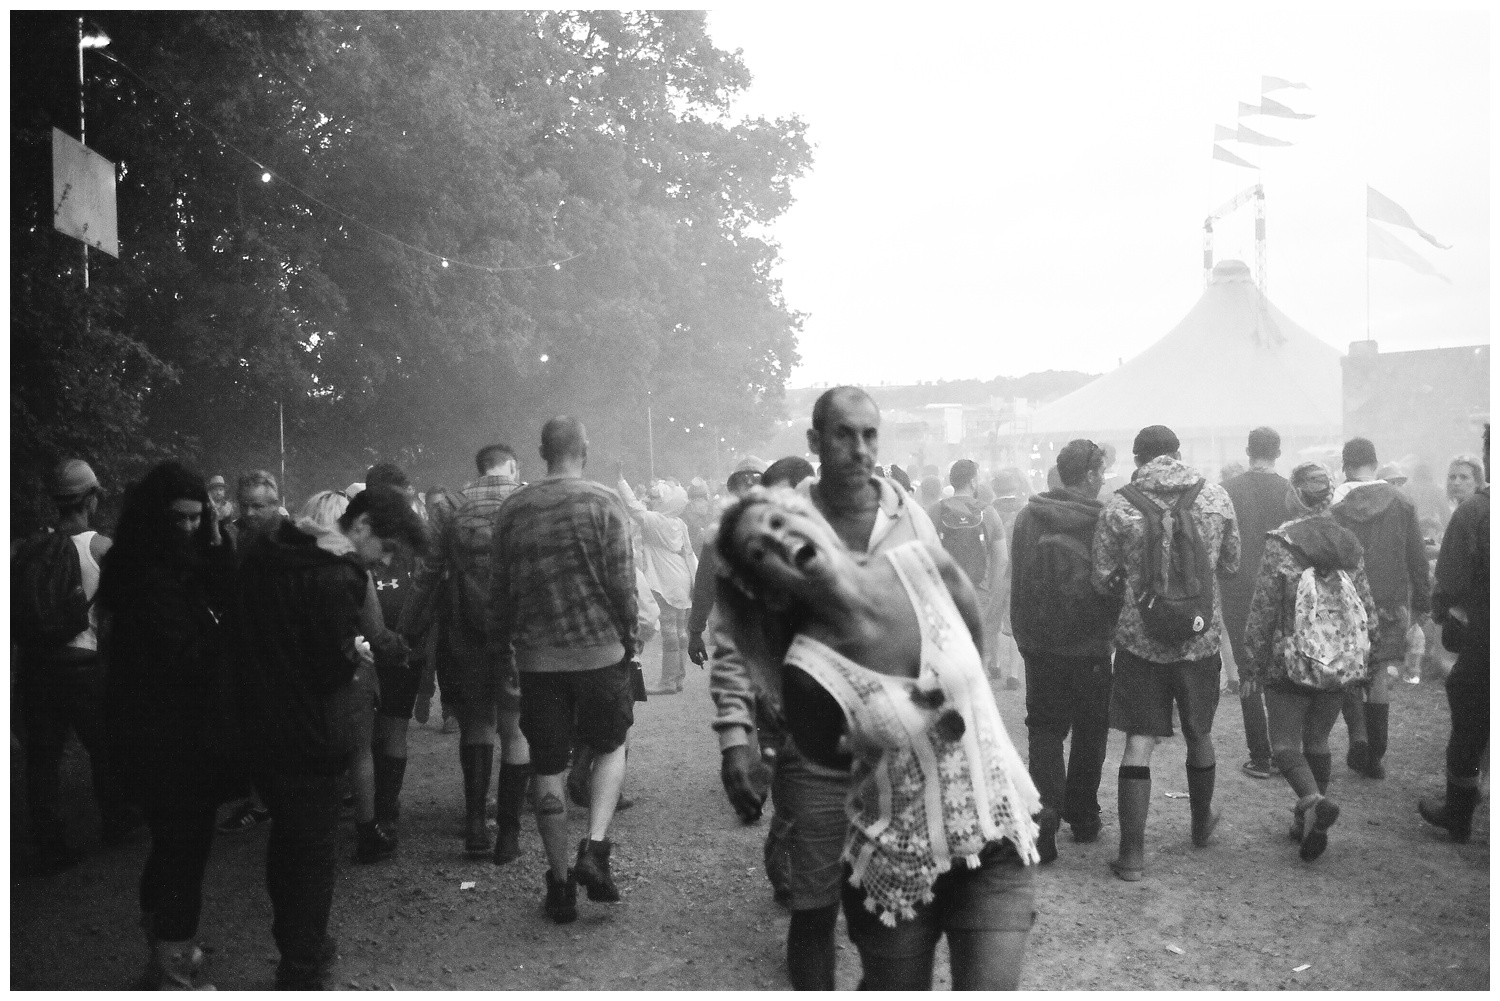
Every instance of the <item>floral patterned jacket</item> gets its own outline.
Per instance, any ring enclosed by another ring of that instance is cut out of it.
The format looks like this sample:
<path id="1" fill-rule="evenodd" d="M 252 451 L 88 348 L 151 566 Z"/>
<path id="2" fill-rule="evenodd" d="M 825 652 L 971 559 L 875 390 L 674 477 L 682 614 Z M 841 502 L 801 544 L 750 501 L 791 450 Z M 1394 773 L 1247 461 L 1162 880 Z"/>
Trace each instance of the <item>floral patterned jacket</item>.
<path id="1" fill-rule="evenodd" d="M 1349 571 L 1368 616 L 1371 650 L 1375 649 L 1379 628 L 1379 617 L 1358 540 L 1326 514 L 1294 519 L 1267 533 L 1267 542 L 1254 588 L 1244 639 L 1248 662 L 1239 665 L 1241 678 L 1261 685 L 1287 679 L 1287 665 L 1277 655 L 1283 645 L 1277 642 L 1289 629 L 1294 619 L 1298 579 L 1310 565 L 1322 570 L 1338 568 Z"/>
<path id="2" fill-rule="evenodd" d="M 1215 612 L 1212 624 L 1201 634 L 1179 644 L 1164 643 L 1147 634 L 1135 601 L 1144 585 L 1145 516 L 1118 492 L 1109 498 L 1096 526 L 1092 549 L 1092 584 L 1099 593 L 1123 596 L 1124 603 L 1115 632 L 1115 644 L 1148 661 L 1165 664 L 1207 658 L 1219 654 L 1222 626 L 1218 578 L 1233 575 L 1239 567 L 1240 541 L 1233 504 L 1222 486 L 1206 482 L 1191 506 L 1191 512 L 1215 573 Z M 1136 470 L 1131 481 L 1162 504 L 1173 504 L 1179 494 L 1203 479 L 1199 473 L 1181 460 L 1162 455 Z M 1116 582 L 1123 580 L 1123 593 Z"/>

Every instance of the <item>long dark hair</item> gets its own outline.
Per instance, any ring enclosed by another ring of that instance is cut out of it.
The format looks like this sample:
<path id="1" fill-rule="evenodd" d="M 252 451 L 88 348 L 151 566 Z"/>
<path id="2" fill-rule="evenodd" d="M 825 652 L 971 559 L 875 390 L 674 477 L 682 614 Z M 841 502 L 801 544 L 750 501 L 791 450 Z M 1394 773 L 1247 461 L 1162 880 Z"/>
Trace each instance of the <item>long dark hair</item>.
<path id="1" fill-rule="evenodd" d="M 165 461 L 152 468 L 142 480 L 127 491 L 112 547 L 104 558 L 98 600 L 103 607 L 114 610 L 127 604 L 133 591 L 139 587 L 141 571 L 151 564 L 197 566 L 210 544 L 211 530 L 208 515 L 210 503 L 204 477 L 176 461 Z M 179 499 L 198 501 L 204 505 L 204 517 L 191 539 L 183 540 L 171 522 L 168 505 Z"/>

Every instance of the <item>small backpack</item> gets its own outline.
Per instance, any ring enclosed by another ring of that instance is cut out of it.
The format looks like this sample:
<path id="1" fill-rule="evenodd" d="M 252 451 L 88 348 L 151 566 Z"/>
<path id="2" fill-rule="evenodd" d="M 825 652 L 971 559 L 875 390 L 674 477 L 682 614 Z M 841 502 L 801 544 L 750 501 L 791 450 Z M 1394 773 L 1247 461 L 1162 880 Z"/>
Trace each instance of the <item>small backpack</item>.
<path id="1" fill-rule="evenodd" d="M 986 584 L 988 563 L 989 532 L 984 523 L 982 508 L 972 512 L 961 506 L 948 503 L 951 498 L 939 503 L 936 528 L 942 545 L 964 571 L 976 587 Z"/>
<path id="2" fill-rule="evenodd" d="M 1288 680 L 1297 684 L 1325 691 L 1338 689 L 1363 679 L 1371 647 L 1368 632 L 1368 614 L 1349 573 L 1343 569 L 1320 575 L 1313 567 L 1308 567 L 1297 578 L 1291 628 L 1281 639 L 1281 660 L 1286 666 Z"/>
<path id="3" fill-rule="evenodd" d="M 1205 483 L 1201 480 L 1180 494 L 1174 505 L 1165 507 L 1157 503 L 1135 484 L 1128 484 L 1117 491 L 1145 515 L 1145 546 L 1143 564 L 1143 584 L 1136 602 L 1146 633 L 1160 643 L 1180 644 L 1204 633 L 1212 622 L 1214 613 L 1214 586 L 1209 556 L 1190 509 Z"/>
<path id="4" fill-rule="evenodd" d="M 1019 625 L 1023 632 L 1039 639 L 1046 649 L 1069 646 L 1077 641 L 1079 625 L 1094 620 L 1104 599 L 1094 591 L 1091 581 L 1092 559 L 1090 547 L 1079 539 L 1064 532 L 1048 532 L 1037 537 L 1025 576 L 1032 588 L 1031 598 L 1022 607 L 1028 610 L 1031 621 Z"/>
<path id="5" fill-rule="evenodd" d="M 28 539 L 15 554 L 12 565 L 12 626 L 15 642 L 24 649 L 37 650 L 63 646 L 79 634 L 90 628 L 89 611 L 92 601 L 85 594 L 79 553 L 71 537 L 59 531 Z"/>
<path id="6" fill-rule="evenodd" d="M 452 589 L 457 623 L 467 627 L 470 632 L 481 634 L 486 630 L 486 615 L 489 598 L 492 542 L 496 516 L 505 498 L 484 497 L 465 500 L 453 514 L 446 525 L 449 564 L 454 570 L 449 582 Z"/>

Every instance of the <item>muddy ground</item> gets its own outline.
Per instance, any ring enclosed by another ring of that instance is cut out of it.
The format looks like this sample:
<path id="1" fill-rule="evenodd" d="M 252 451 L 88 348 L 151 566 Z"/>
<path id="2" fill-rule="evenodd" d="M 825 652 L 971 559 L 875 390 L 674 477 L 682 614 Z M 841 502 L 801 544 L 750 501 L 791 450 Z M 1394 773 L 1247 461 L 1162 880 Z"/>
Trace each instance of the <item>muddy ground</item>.
<path id="1" fill-rule="evenodd" d="M 1105 832 L 1093 846 L 1060 839 L 1061 859 L 1038 872 L 1038 917 L 1020 986 L 1027 989 L 1485 989 L 1489 988 L 1489 800 L 1484 796 L 1472 843 L 1453 846 L 1415 815 L 1417 798 L 1441 790 L 1448 713 L 1440 685 L 1396 686 L 1387 780 L 1377 782 L 1351 775 L 1343 766 L 1344 735 L 1336 730 L 1333 794 L 1344 807 L 1325 856 L 1309 866 L 1285 836 L 1292 796 L 1283 780 L 1257 781 L 1238 772 L 1244 753 L 1241 718 L 1233 696 L 1222 697 L 1215 730 L 1224 818 L 1210 847 L 1191 847 L 1185 793 L 1181 741 L 1166 742 L 1157 753 L 1145 881 L 1128 885 L 1112 877 L 1105 863 L 1115 848 L 1114 778 L 1124 738 L 1112 733 L 1103 789 Z M 429 726 L 413 725 L 399 857 L 370 867 L 352 864 L 352 821 L 332 916 L 341 951 L 336 983 L 350 989 L 785 989 L 782 952 L 788 914 L 773 902 L 760 855 L 766 820 L 748 828 L 737 822 L 720 789 L 706 673 L 691 669 L 685 692 L 638 706 L 626 789 L 639 804 L 616 822 L 615 867 L 625 902 L 607 906 L 580 899 L 580 921 L 555 927 L 541 912 L 543 856 L 528 816 L 521 860 L 503 868 L 463 857 L 457 735 L 440 734 L 436 706 Z M 127 987 L 142 965 L 134 890 L 148 842 L 143 831 L 115 850 L 100 849 L 80 752 L 69 755 L 65 790 L 74 829 L 91 854 L 77 869 L 46 879 L 32 875 L 15 753 L 12 760 L 11 985 L 12 989 L 114 989 Z M 217 837 L 206 881 L 201 937 L 211 978 L 223 989 L 269 989 L 276 957 L 263 881 L 266 831 Z M 1006 724 L 1024 752 L 1023 691 L 997 693 Z M 855 986 L 859 963 L 840 923 L 839 987 Z M 946 961 L 940 961 L 939 986 L 947 987 Z"/>

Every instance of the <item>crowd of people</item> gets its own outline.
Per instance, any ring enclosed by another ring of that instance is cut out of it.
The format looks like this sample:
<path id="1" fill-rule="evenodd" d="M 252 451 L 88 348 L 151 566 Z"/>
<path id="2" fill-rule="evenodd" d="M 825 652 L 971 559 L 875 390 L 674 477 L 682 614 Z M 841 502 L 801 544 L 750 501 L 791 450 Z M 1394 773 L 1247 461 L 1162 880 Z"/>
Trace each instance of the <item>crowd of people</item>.
<path id="1" fill-rule="evenodd" d="M 1348 769 L 1379 780 L 1390 748 L 1390 687 L 1432 640 L 1458 656 L 1445 677 L 1452 719 L 1445 795 L 1418 803 L 1421 816 L 1460 843 L 1469 838 L 1488 737 L 1488 455 L 1455 459 L 1446 496 L 1417 470 L 1409 482 L 1361 437 L 1344 443 L 1340 475 L 1314 461 L 1279 476 L 1280 436 L 1264 426 L 1249 433 L 1246 468 L 1213 484 L 1187 462 L 1171 428 L 1147 426 L 1134 439 L 1129 477 L 1113 475 L 1114 449 L 1079 438 L 1062 447 L 1040 493 L 1021 469 L 985 474 L 966 458 L 937 473 L 879 466 L 880 410 L 865 390 L 838 386 L 817 399 L 805 457 L 743 463 L 718 490 L 701 479 L 630 485 L 620 464 L 609 486 L 588 478 L 588 434 L 578 419 L 554 417 L 540 429 L 541 474 L 523 482 L 521 455 L 504 443 L 480 448 L 473 483 L 419 494 L 398 465 L 380 462 L 347 489 L 317 492 L 292 516 L 269 472 L 208 479 L 177 462 L 160 463 L 129 489 L 112 540 L 93 529 L 102 488 L 86 461 L 64 460 L 50 479 L 59 521 L 13 552 L 13 625 L 24 726 L 29 827 L 41 871 L 55 873 L 79 861 L 58 810 L 59 763 L 70 727 L 89 754 L 103 841 L 116 844 L 144 821 L 152 841 L 139 887 L 148 988 L 206 987 L 197 931 L 214 832 L 269 824 L 266 869 L 281 989 L 326 987 L 336 953 L 329 927 L 344 810 L 353 811 L 358 864 L 398 857 L 408 729 L 435 689 L 458 728 L 468 856 L 515 863 L 528 799 L 545 854 L 541 909 L 556 924 L 578 919 L 578 886 L 596 904 L 622 899 L 611 870 L 613 816 L 622 808 L 635 703 L 681 693 L 688 660 L 707 667 L 725 794 L 742 821 L 756 823 L 770 802 L 764 865 L 775 897 L 790 911 L 785 957 L 792 987 L 832 989 L 841 909 L 868 989 L 929 989 L 937 943 L 946 937 L 955 988 L 1010 989 L 1018 984 L 1037 905 L 1036 867 L 1056 861 L 1064 822 L 1075 842 L 1096 842 L 1107 822 L 1098 799 L 1109 729 L 1126 734 L 1117 780 L 1115 877 L 1143 879 L 1155 748 L 1182 728 L 1194 846 L 1210 846 L 1220 819 L 1212 728 L 1227 673 L 1241 700 L 1251 778 L 1283 777 L 1292 790 L 1290 836 L 1304 862 L 1322 856 L 1339 815 L 1328 739 L 1342 714 L 1349 731 Z M 1025 757 L 1002 722 L 993 692 L 1025 687 Z M 659 632 L 661 672 L 648 689 L 640 652 Z M 587 830 L 570 829 L 568 799 L 588 808 Z"/>

